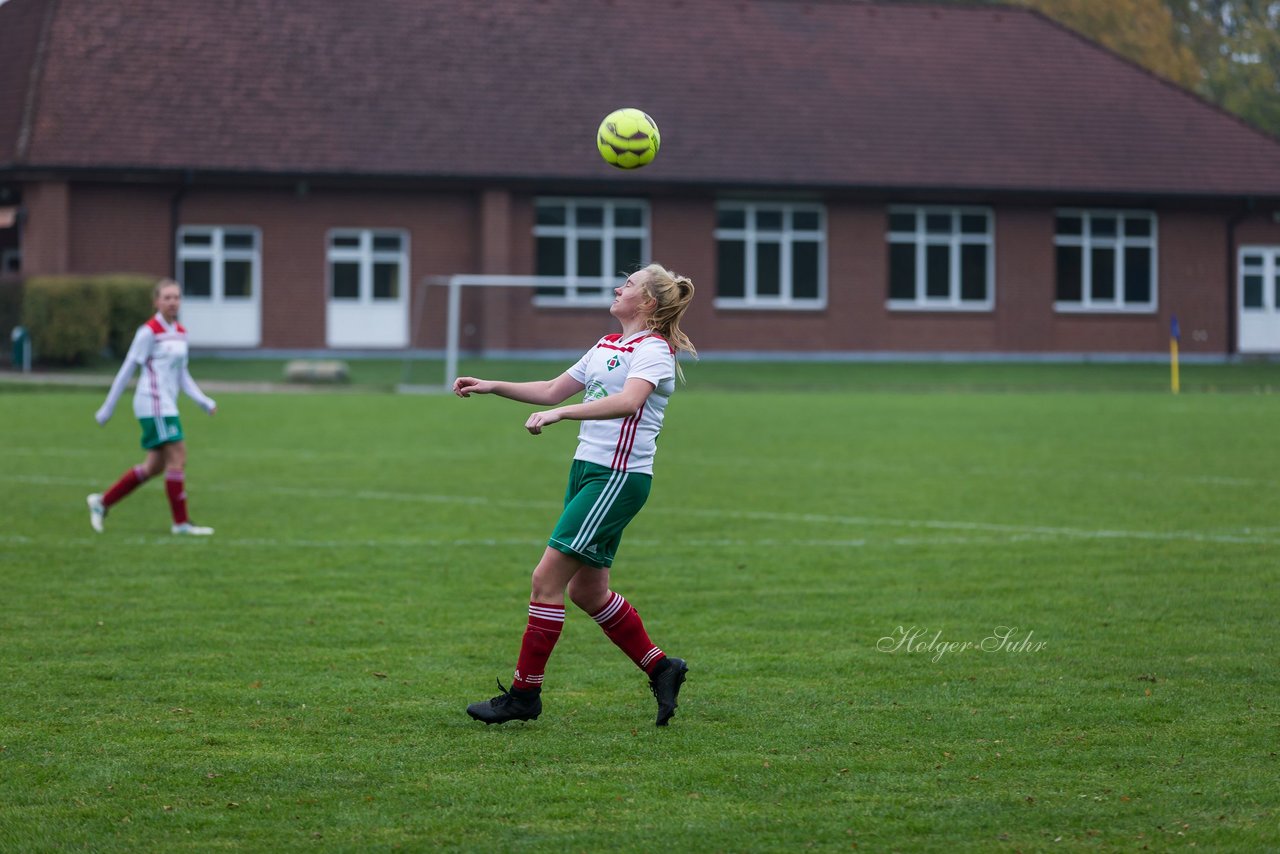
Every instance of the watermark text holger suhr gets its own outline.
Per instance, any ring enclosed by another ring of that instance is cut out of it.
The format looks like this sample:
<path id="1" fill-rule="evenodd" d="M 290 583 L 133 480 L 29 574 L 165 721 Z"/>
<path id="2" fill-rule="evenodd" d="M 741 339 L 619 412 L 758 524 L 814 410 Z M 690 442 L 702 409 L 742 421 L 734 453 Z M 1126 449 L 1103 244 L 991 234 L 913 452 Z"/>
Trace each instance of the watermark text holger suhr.
<path id="1" fill-rule="evenodd" d="M 886 653 L 918 653 L 929 654 L 933 662 L 940 662 L 946 655 L 974 651 L 1013 654 L 1044 651 L 1047 647 L 1047 641 L 1033 640 L 1034 630 L 1021 630 L 1016 626 L 997 626 L 990 635 L 978 641 L 966 640 L 945 640 L 941 629 L 932 631 L 925 627 L 914 626 L 908 627 L 898 626 L 893 633 L 878 640 L 875 647 L 878 651 Z"/>

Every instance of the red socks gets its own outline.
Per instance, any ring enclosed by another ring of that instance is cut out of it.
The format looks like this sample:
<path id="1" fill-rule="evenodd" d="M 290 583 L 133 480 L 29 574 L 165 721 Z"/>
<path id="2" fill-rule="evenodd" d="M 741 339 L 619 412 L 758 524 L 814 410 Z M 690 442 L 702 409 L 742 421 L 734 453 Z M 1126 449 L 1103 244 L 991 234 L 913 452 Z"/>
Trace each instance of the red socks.
<path id="1" fill-rule="evenodd" d="M 179 470 L 166 470 L 165 475 L 165 484 L 166 492 L 171 508 L 174 525 L 186 524 L 189 520 L 187 513 L 184 472 Z"/>
<path id="2" fill-rule="evenodd" d="M 658 662 L 665 658 L 665 653 L 650 641 L 639 614 L 622 596 L 611 591 L 609 600 L 605 607 L 592 617 L 601 627 L 608 638 L 633 660 L 635 664 L 647 673 L 651 673 Z"/>
<path id="3" fill-rule="evenodd" d="M 144 467 L 140 465 L 127 470 L 114 485 L 103 494 L 103 505 L 108 508 L 122 499 L 148 479 Z"/>
<path id="4" fill-rule="evenodd" d="M 530 601 L 529 619 L 522 643 L 512 687 L 518 690 L 538 689 L 542 685 L 546 664 L 561 633 L 565 617 L 564 604 L 557 605 L 543 604 Z"/>

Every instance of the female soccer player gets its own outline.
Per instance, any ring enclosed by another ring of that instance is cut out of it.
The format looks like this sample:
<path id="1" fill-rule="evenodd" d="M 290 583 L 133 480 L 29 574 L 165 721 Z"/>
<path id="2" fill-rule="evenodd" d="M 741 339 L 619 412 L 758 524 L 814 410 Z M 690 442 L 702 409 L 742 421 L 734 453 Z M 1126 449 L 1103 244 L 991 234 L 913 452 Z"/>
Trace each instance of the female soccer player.
<path id="1" fill-rule="evenodd" d="M 108 510 L 148 479 L 164 471 L 166 491 L 172 512 L 172 533 L 179 535 L 211 535 L 214 529 L 195 525 L 188 518 L 184 476 L 186 449 L 176 401 L 180 388 L 212 416 L 217 404 L 200 390 L 188 371 L 188 347 L 186 331 L 177 321 L 181 303 L 181 291 L 178 282 L 164 278 L 153 288 L 153 301 L 158 312 L 138 329 L 129 351 L 104 403 L 94 415 L 98 425 L 106 425 L 119 398 L 137 368 L 143 369 L 134 394 L 133 408 L 142 430 L 141 444 L 147 453 L 143 463 L 130 469 L 104 494 L 94 493 L 87 497 L 92 528 L 101 534 Z"/>
<path id="2" fill-rule="evenodd" d="M 524 425 L 532 435 L 561 420 L 581 420 L 578 446 L 570 473 L 564 509 L 532 578 L 529 617 L 511 687 L 494 698 L 467 706 L 468 715 L 487 724 L 536 719 L 541 713 L 540 693 L 546 663 L 560 635 L 565 615 L 565 594 L 600 625 L 607 636 L 647 674 L 658 705 L 656 725 L 665 726 L 674 714 L 687 667 L 683 660 L 668 656 L 650 641 L 639 614 L 623 597 L 610 589 L 610 570 L 625 527 L 638 512 L 649 495 L 656 439 L 677 377 L 684 379 L 675 358 L 677 351 L 697 352 L 678 324 L 694 294 L 693 282 L 653 263 L 629 276 L 616 290 L 610 313 L 622 324 L 622 333 L 605 336 L 568 371 L 549 381 L 514 383 L 459 377 L 453 386 L 456 395 L 489 394 L 543 406 L 556 405 L 585 389 L 582 403 L 532 413 Z"/>

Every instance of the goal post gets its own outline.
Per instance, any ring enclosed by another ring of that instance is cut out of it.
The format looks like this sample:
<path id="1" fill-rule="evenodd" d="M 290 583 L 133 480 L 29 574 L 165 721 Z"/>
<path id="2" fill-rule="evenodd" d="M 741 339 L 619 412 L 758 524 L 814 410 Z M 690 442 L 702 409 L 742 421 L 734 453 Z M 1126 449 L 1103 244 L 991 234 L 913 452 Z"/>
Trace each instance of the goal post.
<path id="1" fill-rule="evenodd" d="M 423 291 L 415 309 L 410 339 L 410 349 L 420 340 L 422 321 L 427 312 L 427 295 L 432 287 L 446 287 L 446 323 L 443 382 L 441 387 L 408 384 L 408 356 L 399 391 L 449 390 L 457 377 L 461 342 L 462 292 L 464 288 L 555 288 L 572 292 L 579 288 L 601 289 L 606 295 L 615 284 L 613 279 L 601 277 L 549 276 L 499 274 L 454 274 L 446 276 L 429 276 L 422 279 Z"/>

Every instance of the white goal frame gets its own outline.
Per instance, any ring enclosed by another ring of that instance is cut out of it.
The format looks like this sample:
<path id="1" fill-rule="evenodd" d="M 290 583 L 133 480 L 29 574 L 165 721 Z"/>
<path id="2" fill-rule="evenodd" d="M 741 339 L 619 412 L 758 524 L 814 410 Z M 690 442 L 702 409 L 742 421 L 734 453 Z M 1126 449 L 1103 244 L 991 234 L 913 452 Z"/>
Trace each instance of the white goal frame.
<path id="1" fill-rule="evenodd" d="M 443 390 L 448 391 L 457 377 L 460 345 L 461 293 L 463 287 L 516 287 L 529 288 L 550 287 L 563 288 L 578 287 L 603 288 L 607 291 L 616 285 L 616 279 L 608 277 L 546 276 L 498 274 L 454 274 L 447 276 L 429 276 L 421 280 L 424 286 L 447 286 L 447 323 Z M 426 293 L 424 288 L 423 303 L 416 308 L 410 343 L 419 340 L 420 322 L 425 311 Z M 413 387 L 402 384 L 401 389 L 408 390 Z"/>

